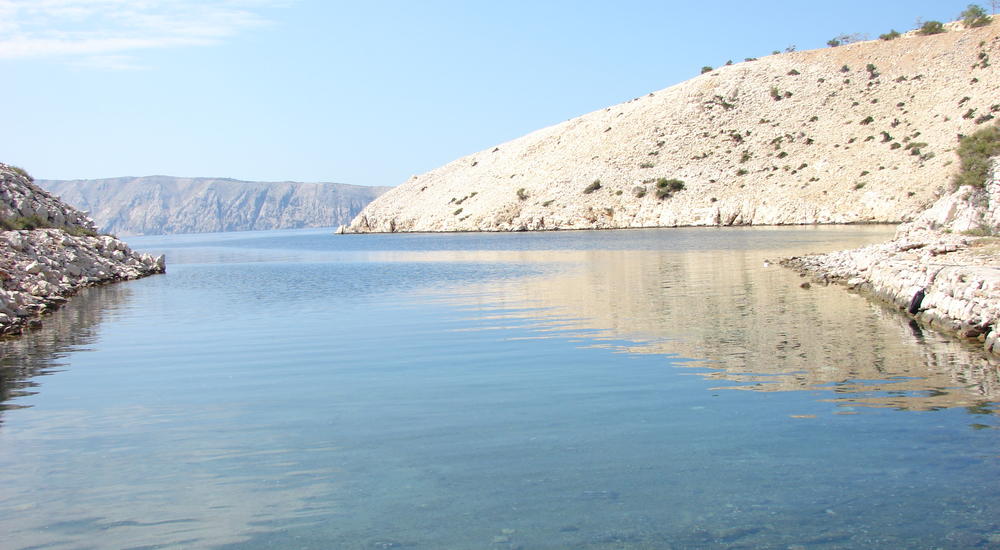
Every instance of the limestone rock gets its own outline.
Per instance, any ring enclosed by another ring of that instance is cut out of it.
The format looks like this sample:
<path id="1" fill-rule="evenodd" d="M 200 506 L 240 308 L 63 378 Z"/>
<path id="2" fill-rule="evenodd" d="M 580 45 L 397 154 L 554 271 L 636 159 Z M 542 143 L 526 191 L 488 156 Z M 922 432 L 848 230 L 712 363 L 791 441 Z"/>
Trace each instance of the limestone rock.
<path id="1" fill-rule="evenodd" d="M 990 25 L 969 30 L 951 24 L 949 32 L 931 36 L 908 34 L 891 41 L 874 40 L 818 50 L 787 53 L 722 67 L 682 83 L 544 129 L 459 159 L 407 181 L 373 201 L 349 224 L 348 232 L 453 231 L 503 231 L 705 225 L 795 224 L 909 221 L 945 192 L 958 165 L 954 151 L 957 134 L 968 134 L 999 115 L 1000 72 L 981 63 L 982 58 L 1000 59 L 1000 18 Z M 682 180 L 684 189 L 670 190 L 669 181 Z"/>
<path id="2" fill-rule="evenodd" d="M 59 201 L 33 184 L 24 174 L 4 164 L 0 164 L 0 219 L 9 224 L 32 217 L 31 223 L 53 226 L 31 230 L 0 231 L 0 334 L 18 333 L 25 327 L 37 324 L 39 315 L 57 307 L 78 290 L 85 286 L 136 278 L 165 271 L 164 258 L 133 252 L 125 243 L 111 236 L 95 234 L 93 222 L 83 213 Z"/>

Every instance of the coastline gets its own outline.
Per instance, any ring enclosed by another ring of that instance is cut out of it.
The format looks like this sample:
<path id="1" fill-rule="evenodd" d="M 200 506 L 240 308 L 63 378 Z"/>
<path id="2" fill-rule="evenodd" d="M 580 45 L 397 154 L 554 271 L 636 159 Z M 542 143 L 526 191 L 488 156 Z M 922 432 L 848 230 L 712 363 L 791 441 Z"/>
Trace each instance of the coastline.
<path id="1" fill-rule="evenodd" d="M 36 186 L 23 170 L 0 163 L 0 288 L 0 337 L 20 334 L 24 328 L 39 324 L 41 315 L 56 309 L 82 288 L 166 272 L 164 258 L 135 252 L 114 236 L 97 234 L 92 220 L 84 213 L 68 205 Z"/>
<path id="2" fill-rule="evenodd" d="M 943 197 L 912 222 L 900 225 L 894 239 L 889 242 L 825 254 L 790 257 L 781 260 L 781 264 L 811 278 L 813 282 L 839 284 L 893 307 L 922 325 L 976 343 L 995 357 L 1000 357 L 1000 236 L 1000 214 L 1000 159 L 994 159 L 992 175 L 982 189 L 965 186 Z"/>

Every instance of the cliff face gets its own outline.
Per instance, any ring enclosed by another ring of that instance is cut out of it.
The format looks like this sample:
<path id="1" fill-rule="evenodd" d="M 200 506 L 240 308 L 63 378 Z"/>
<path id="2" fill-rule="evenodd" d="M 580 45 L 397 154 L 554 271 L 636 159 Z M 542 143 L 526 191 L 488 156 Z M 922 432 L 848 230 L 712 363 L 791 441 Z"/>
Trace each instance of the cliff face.
<path id="1" fill-rule="evenodd" d="M 406 182 L 377 199 L 352 221 L 348 231 L 363 232 L 484 230 L 493 231 L 710 225 L 894 222 L 909 220 L 946 188 L 957 168 L 955 152 L 959 134 L 968 134 L 1000 114 L 1000 72 L 991 64 L 1000 60 L 1000 20 L 984 27 L 968 30 L 951 23 L 947 33 L 923 37 L 909 33 L 893 41 L 869 41 L 833 48 L 776 55 L 720 68 L 683 83 L 551 127 L 462 158 Z M 671 190 L 672 179 L 683 181 L 683 189 Z"/>
<path id="2" fill-rule="evenodd" d="M 226 179 L 151 176 L 147 177 L 89 180 L 39 180 L 38 184 L 70 203 L 90 212 L 101 231 L 125 235 L 210 232 L 334 226 L 347 223 L 373 199 L 388 189 L 384 187 L 368 187 L 333 183 L 251 182 Z"/>
<path id="3" fill-rule="evenodd" d="M 133 252 L 125 243 L 111 236 L 95 234 L 93 222 L 81 212 L 59 201 L 38 187 L 23 172 L 0 163 L 0 228 L 27 226 L 35 229 L 0 230 L 0 334 L 18 333 L 25 327 L 36 323 L 40 315 L 57 307 L 81 288 L 121 280 L 133 279 L 165 271 L 164 259 Z"/>

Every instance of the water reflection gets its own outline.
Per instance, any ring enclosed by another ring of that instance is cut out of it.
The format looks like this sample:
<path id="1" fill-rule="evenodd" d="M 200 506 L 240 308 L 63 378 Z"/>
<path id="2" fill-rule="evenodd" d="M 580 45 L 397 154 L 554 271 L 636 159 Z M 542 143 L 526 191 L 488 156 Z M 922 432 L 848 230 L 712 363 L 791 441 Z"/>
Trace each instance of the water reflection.
<path id="1" fill-rule="evenodd" d="M 52 373 L 64 366 L 61 360 L 67 353 L 85 348 L 95 341 L 98 327 L 107 316 L 127 303 L 131 296 L 131 290 L 125 285 L 111 285 L 83 289 L 61 308 L 45 318 L 41 327 L 25 331 L 21 336 L 0 339 L 0 411 L 21 407 L 10 402 L 13 398 L 32 395 L 39 384 L 34 378 Z M 0 425 L 4 419 L 0 413 Z"/>
<path id="2" fill-rule="evenodd" d="M 845 406 L 843 412 L 862 406 L 926 410 L 948 407 L 979 407 L 1000 397 L 1000 379 L 995 361 L 975 347 L 914 326 L 906 318 L 839 287 L 801 287 L 802 277 L 773 263 L 776 258 L 803 252 L 798 249 L 778 250 L 673 251 L 669 250 L 608 250 L 557 252 L 448 252 L 450 261 L 506 261 L 532 263 L 561 262 L 566 268 L 518 280 L 471 287 L 454 287 L 434 292 L 434 297 L 469 308 L 478 319 L 492 319 L 499 327 L 502 319 L 535 322 L 539 331 L 569 331 L 631 353 L 676 355 L 699 359 L 697 374 L 720 382 L 719 388 L 760 391 L 814 391 Z"/>

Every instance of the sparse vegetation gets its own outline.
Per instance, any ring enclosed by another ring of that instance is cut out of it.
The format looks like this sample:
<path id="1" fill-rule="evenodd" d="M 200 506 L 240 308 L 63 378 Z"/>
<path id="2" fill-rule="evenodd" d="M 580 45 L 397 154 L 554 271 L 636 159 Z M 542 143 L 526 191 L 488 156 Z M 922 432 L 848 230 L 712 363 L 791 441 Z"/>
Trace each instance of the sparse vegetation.
<path id="1" fill-rule="evenodd" d="M 931 35 L 938 34 L 946 32 L 943 25 L 940 21 L 927 21 L 922 24 L 918 29 L 918 34 L 926 36 Z"/>
<path id="2" fill-rule="evenodd" d="M 523 201 L 527 199 L 529 195 L 525 189 L 526 188 L 519 188 L 516 193 L 519 200 Z"/>
<path id="3" fill-rule="evenodd" d="M 984 26 L 990 23 L 992 19 L 981 6 L 971 4 L 958 16 L 963 20 L 963 25 L 967 28 L 972 28 Z"/>
<path id="4" fill-rule="evenodd" d="M 675 179 L 659 178 L 656 182 L 656 195 L 658 199 L 662 199 L 669 198 L 674 193 L 684 189 L 685 187 L 683 180 Z"/>
<path id="5" fill-rule="evenodd" d="M 640 162 L 639 167 L 644 169 L 649 168 L 651 168 L 655 165 L 651 162 L 645 161 L 641 163 Z"/>
<path id="6" fill-rule="evenodd" d="M 701 74 L 705 74 L 714 70 L 713 67 L 709 66 L 703 66 L 701 69 Z"/>
<path id="7" fill-rule="evenodd" d="M 858 123 L 862 125 L 867 125 L 874 121 L 873 117 L 869 115 L 870 116 L 867 116 Z"/>
<path id="8" fill-rule="evenodd" d="M 879 38 L 884 41 L 888 41 L 893 40 L 902 35 L 898 32 L 894 28 L 887 33 L 880 35 Z"/>
<path id="9" fill-rule="evenodd" d="M 644 197 L 647 193 L 646 188 L 645 186 L 637 186 L 633 188 L 632 192 L 635 197 L 640 198 Z"/>
<path id="10" fill-rule="evenodd" d="M 463 211 L 463 208 L 459 208 L 454 211 L 453 210 L 453 215 L 457 216 L 458 215 Z"/>
<path id="11" fill-rule="evenodd" d="M 34 182 L 34 179 L 27 171 L 20 167 L 16 166 L 9 166 L 10 170 L 26 179 L 30 182 Z"/>
<path id="12" fill-rule="evenodd" d="M 542 207 L 547 207 L 554 203 L 554 199 L 551 199 L 546 201 L 541 204 Z"/>
<path id="13" fill-rule="evenodd" d="M 956 188 L 962 185 L 971 185 L 977 187 L 984 187 L 990 168 L 991 157 L 1000 155 L 1000 125 L 995 125 L 981 129 L 961 139 L 958 149 L 958 153 L 961 164 L 961 172 L 955 176 L 953 183 Z"/>
<path id="14" fill-rule="evenodd" d="M 582 191 L 585 194 L 589 194 L 601 188 L 601 183 L 599 179 L 596 179 Z"/>

